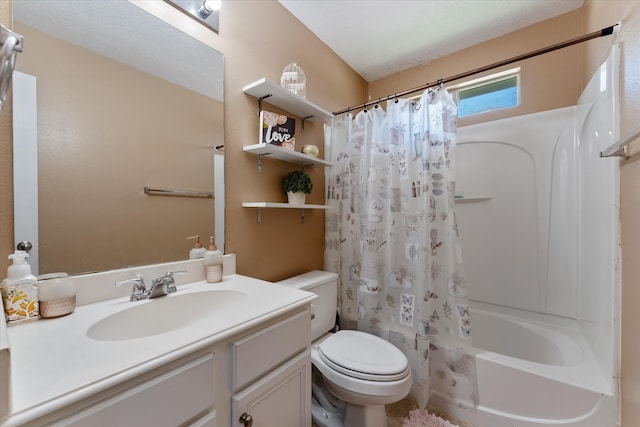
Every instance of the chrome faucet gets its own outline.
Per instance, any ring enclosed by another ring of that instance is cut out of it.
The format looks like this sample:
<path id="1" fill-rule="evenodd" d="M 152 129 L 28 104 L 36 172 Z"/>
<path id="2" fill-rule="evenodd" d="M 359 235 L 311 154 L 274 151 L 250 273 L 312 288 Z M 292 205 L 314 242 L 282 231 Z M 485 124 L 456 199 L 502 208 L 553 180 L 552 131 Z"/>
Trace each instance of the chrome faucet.
<path id="1" fill-rule="evenodd" d="M 135 278 L 121 281 L 115 282 L 116 287 L 132 284 L 132 292 L 130 297 L 130 301 L 136 301 L 164 296 L 177 291 L 177 290 L 174 278 L 173 279 L 174 274 L 186 274 L 187 270 L 166 272 L 162 277 L 153 280 L 149 290 L 146 289 L 143 278 L 140 274 L 137 274 Z"/>
<path id="2" fill-rule="evenodd" d="M 173 279 L 174 274 L 186 274 L 188 270 L 182 270 L 178 271 L 168 272 L 161 277 L 153 280 L 152 283 L 151 288 L 148 293 L 149 294 L 148 298 L 150 299 L 170 294 L 177 291 L 177 290 L 174 278 Z"/>

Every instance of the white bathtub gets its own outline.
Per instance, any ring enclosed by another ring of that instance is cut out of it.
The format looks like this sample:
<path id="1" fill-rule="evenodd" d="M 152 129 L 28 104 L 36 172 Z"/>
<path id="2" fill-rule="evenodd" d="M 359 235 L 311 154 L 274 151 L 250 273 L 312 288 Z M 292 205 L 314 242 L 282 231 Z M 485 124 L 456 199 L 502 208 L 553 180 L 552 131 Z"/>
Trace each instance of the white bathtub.
<path id="1" fill-rule="evenodd" d="M 578 324 L 575 320 L 483 303 L 473 302 L 471 311 L 472 331 L 478 383 L 478 409 L 468 408 L 433 389 L 430 405 L 478 427 L 615 427 L 617 410 L 614 390 L 610 390 L 596 363 L 586 342 L 579 333 Z"/>

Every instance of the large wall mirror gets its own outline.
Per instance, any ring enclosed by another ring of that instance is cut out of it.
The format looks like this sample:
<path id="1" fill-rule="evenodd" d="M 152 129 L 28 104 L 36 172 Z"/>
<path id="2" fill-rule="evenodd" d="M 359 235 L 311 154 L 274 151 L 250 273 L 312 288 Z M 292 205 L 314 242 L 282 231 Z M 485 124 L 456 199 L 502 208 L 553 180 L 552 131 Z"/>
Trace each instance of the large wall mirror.
<path id="1" fill-rule="evenodd" d="M 30 124 L 16 124 L 16 117 L 25 117 L 37 131 L 37 189 L 16 189 L 16 198 L 37 191 L 37 209 L 29 204 L 16 214 L 16 241 L 33 239 L 29 231 L 18 231 L 19 218 L 37 210 L 38 215 L 34 259 L 39 274 L 62 272 L 74 274 L 187 259 L 194 242 L 185 238 L 199 234 L 204 245 L 218 229 L 217 243 L 223 242 L 222 201 L 210 197 L 176 196 L 155 196 L 144 193 L 144 187 L 215 194 L 215 188 L 223 188 L 219 146 L 223 147 L 223 55 L 217 51 L 125 0 L 13 0 L 14 30 L 24 36 L 24 50 L 18 58 L 14 78 L 14 144 L 29 144 Z M 17 164 L 13 173 L 16 177 L 36 175 Z"/>

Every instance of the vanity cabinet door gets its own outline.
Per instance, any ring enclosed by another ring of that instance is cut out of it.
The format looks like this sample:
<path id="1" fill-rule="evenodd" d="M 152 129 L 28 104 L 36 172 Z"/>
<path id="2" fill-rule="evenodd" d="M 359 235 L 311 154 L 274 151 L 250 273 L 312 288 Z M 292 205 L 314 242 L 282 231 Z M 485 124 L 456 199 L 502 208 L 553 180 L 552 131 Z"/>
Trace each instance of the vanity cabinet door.
<path id="1" fill-rule="evenodd" d="M 292 359 L 282 366 L 240 392 L 232 396 L 232 427 L 241 427 L 245 425 L 255 427 L 311 427 L 311 363 L 309 351 L 306 351 Z M 244 424 L 239 420 L 243 414 L 247 414 L 253 420 L 252 424 Z"/>

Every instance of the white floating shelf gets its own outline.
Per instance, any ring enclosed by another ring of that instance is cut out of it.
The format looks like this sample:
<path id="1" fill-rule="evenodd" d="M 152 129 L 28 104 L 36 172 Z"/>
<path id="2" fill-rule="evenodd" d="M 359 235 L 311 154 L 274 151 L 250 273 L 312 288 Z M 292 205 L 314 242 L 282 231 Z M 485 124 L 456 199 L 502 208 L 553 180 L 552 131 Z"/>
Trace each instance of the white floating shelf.
<path id="1" fill-rule="evenodd" d="M 279 147 L 275 145 L 262 143 L 243 147 L 243 151 L 260 156 L 268 156 L 283 161 L 301 165 L 305 167 L 330 167 L 334 164 L 310 155 Z"/>
<path id="2" fill-rule="evenodd" d="M 332 113 L 325 110 L 298 95 L 289 92 L 278 84 L 265 78 L 263 78 L 243 87 L 243 92 L 280 108 L 306 120 L 313 122 L 322 122 L 334 117 Z"/>
<path id="3" fill-rule="evenodd" d="M 484 201 L 490 200 L 493 198 L 492 197 L 485 197 L 457 197 L 454 199 L 456 204 L 457 203 L 468 203 Z"/>
<path id="4" fill-rule="evenodd" d="M 299 205 L 287 203 L 261 202 L 245 202 L 241 205 L 246 208 L 257 208 L 257 223 L 261 225 L 262 219 L 262 209 L 265 208 L 297 209 L 300 209 L 301 221 L 304 224 L 304 209 L 320 209 L 325 210 L 330 208 L 325 205 L 317 205 L 307 204 Z"/>
<path id="5" fill-rule="evenodd" d="M 307 204 L 299 205 L 287 203 L 261 202 L 245 202 L 241 205 L 246 208 L 272 208 L 305 209 L 329 209 L 329 207 L 325 205 L 321 205 Z"/>

